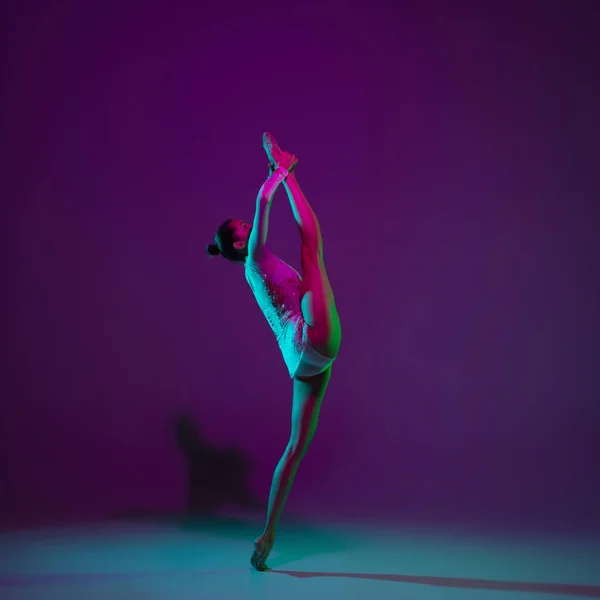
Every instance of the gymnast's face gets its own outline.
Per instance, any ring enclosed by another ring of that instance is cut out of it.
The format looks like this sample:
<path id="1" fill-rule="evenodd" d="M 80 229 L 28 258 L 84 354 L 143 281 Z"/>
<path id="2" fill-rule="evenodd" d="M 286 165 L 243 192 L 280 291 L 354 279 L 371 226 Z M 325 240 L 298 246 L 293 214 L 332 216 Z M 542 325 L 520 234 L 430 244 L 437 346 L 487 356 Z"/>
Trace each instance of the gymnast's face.
<path id="1" fill-rule="evenodd" d="M 243 221 L 238 219 L 233 219 L 230 224 L 233 232 L 234 242 L 234 247 L 239 250 L 240 250 L 246 247 L 251 230 L 251 226 Z"/>

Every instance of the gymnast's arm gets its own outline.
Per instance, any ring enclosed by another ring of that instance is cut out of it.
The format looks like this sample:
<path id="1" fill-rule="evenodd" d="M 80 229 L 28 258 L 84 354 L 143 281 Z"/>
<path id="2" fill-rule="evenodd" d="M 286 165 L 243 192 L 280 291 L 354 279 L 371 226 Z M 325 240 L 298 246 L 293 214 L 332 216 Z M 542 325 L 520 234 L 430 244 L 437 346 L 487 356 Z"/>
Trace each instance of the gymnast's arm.
<path id="1" fill-rule="evenodd" d="M 269 176 L 260 189 L 256 201 L 256 208 L 252 228 L 248 242 L 248 254 L 253 260 L 257 261 L 264 257 L 266 250 L 266 242 L 268 231 L 268 223 L 271 205 L 276 190 L 287 175 L 287 170 L 278 167 Z"/>

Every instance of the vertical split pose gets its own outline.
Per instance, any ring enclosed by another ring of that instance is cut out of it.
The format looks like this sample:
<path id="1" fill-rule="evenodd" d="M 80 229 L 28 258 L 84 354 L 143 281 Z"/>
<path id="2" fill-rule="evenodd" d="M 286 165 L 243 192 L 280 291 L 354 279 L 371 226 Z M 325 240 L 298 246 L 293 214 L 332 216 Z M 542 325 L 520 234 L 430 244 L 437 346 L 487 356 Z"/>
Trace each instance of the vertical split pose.
<path id="1" fill-rule="evenodd" d="M 296 156 L 280 149 L 273 135 L 266 132 L 263 136 L 263 146 L 269 158 L 271 173 L 259 190 L 253 224 L 249 225 L 240 220 L 231 219 L 222 224 L 217 231 L 214 243 L 207 246 L 207 252 L 212 255 L 222 254 L 224 258 L 244 265 L 246 279 L 275 335 L 293 382 L 293 395 L 291 433 L 289 442 L 274 472 L 269 499 L 265 530 L 254 543 L 255 548 L 251 558 L 251 565 L 258 570 L 267 570 L 266 560 L 274 544 L 277 525 L 299 465 L 310 443 L 316 428 L 321 404 L 330 379 L 332 365 L 338 353 L 341 337 L 341 328 L 333 293 L 326 271 L 323 256 L 323 244 L 319 221 L 302 192 L 293 172 L 297 162 Z M 276 190 L 283 181 L 301 237 L 302 276 L 272 253 L 266 245 L 270 207 Z"/>

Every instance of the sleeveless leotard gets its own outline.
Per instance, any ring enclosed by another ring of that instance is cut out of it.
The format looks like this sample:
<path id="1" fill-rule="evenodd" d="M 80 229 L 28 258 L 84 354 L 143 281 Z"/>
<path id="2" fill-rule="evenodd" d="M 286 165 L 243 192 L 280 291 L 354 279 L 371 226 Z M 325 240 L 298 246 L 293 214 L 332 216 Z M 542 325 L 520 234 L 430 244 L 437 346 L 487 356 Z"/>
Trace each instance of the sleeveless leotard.
<path id="1" fill-rule="evenodd" d="M 247 281 L 254 294 L 257 302 L 269 324 L 276 338 L 291 378 L 295 376 L 307 343 L 307 326 L 302 314 L 300 306 L 300 290 L 301 276 L 293 268 L 273 254 L 269 254 L 266 258 L 258 262 L 248 257 L 245 263 L 245 273 Z"/>

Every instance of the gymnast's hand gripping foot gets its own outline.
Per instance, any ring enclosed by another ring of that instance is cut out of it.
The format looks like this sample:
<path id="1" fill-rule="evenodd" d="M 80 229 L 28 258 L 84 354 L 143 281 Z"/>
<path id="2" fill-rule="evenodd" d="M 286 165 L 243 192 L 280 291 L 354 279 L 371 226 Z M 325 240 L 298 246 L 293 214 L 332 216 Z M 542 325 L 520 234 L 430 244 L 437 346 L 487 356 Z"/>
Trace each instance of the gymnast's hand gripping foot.
<path id="1" fill-rule="evenodd" d="M 332 289 L 325 269 L 321 231 L 317 217 L 303 194 L 293 171 L 297 163 L 295 156 L 280 149 L 274 137 L 266 132 L 263 136 L 263 147 L 270 162 L 270 174 L 259 190 L 252 226 L 239 219 L 228 219 L 218 228 L 213 244 L 207 245 L 207 252 L 212 255 L 220 254 L 230 261 L 244 266 L 245 276 L 258 304 L 275 335 L 293 383 L 292 421 L 290 439 L 273 475 L 265 527 L 263 533 L 255 540 L 251 563 L 254 568 L 260 571 L 268 570 L 266 562 L 274 544 L 278 522 L 300 463 L 314 435 L 323 398 L 329 382 L 333 363 L 338 353 L 341 339 L 341 327 Z M 301 275 L 271 252 L 266 245 L 270 209 L 275 191 L 283 183 L 301 236 Z"/>

